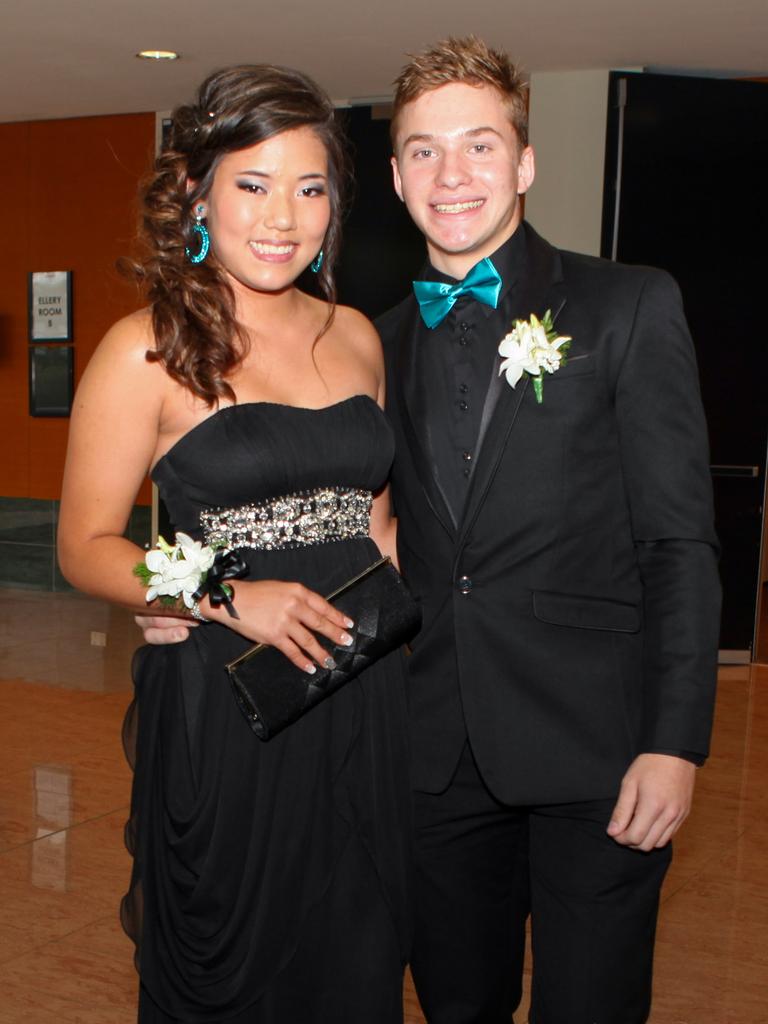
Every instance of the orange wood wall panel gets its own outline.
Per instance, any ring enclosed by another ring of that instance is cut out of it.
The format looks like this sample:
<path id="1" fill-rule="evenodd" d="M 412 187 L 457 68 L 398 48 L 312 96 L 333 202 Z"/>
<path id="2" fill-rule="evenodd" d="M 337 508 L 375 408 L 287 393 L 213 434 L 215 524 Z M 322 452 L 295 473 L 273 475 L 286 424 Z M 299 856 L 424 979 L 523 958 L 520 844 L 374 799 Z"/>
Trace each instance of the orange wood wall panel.
<path id="1" fill-rule="evenodd" d="M 27 496 L 29 485 L 29 430 L 27 373 L 27 283 L 24 269 L 29 263 L 28 211 L 29 207 L 29 125 L 23 124 L 0 124 L 0 193 L 3 197 L 2 234 L 0 241 L 0 373 L 0 495 Z"/>
<path id="2" fill-rule="evenodd" d="M 32 418 L 28 412 L 27 274 L 31 271 L 69 270 L 73 272 L 73 327 L 75 376 L 78 381 L 98 342 L 112 322 L 135 309 L 142 303 L 134 285 L 120 276 L 114 267 L 118 258 L 131 252 L 137 216 L 137 184 L 150 166 L 154 149 L 154 113 L 0 125 L 0 193 L 4 198 L 2 256 L 0 284 L 0 496 L 46 498 L 59 497 L 69 421 L 65 418 Z M 148 504 L 151 494 L 146 483 L 137 501 Z"/>

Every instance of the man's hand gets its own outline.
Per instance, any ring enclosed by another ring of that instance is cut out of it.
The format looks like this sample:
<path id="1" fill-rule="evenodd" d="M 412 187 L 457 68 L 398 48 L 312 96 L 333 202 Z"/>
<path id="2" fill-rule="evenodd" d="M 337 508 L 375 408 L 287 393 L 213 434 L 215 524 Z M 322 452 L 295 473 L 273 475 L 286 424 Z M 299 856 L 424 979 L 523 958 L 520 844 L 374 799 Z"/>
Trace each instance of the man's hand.
<path id="1" fill-rule="evenodd" d="M 675 756 L 648 753 L 639 755 L 626 771 L 607 832 L 617 843 L 647 852 L 666 845 L 690 812 L 695 780 L 696 766 L 690 762 Z"/>
<path id="2" fill-rule="evenodd" d="M 190 628 L 194 628 L 199 624 L 189 619 L 159 616 L 139 615 L 134 617 L 136 623 L 143 632 L 145 643 L 158 645 L 182 642 L 188 638 Z"/>

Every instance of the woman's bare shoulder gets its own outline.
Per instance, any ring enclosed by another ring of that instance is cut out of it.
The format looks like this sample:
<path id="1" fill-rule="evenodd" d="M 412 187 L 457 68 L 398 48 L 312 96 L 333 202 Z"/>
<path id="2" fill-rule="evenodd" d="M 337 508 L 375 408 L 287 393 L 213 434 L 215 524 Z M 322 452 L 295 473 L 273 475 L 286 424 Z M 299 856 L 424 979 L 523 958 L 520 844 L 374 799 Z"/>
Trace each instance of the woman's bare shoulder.
<path id="1" fill-rule="evenodd" d="M 106 349 L 112 355 L 121 354 L 126 357 L 133 353 L 139 353 L 143 357 L 148 349 L 154 349 L 155 345 L 151 314 L 150 309 L 141 309 L 130 314 L 115 322 L 107 331 L 99 345 L 99 349 Z"/>
<path id="2" fill-rule="evenodd" d="M 357 347 L 362 351 L 378 358 L 381 348 L 379 336 L 372 322 L 361 312 L 351 307 L 345 306 L 336 306 L 334 325 L 344 342 Z"/>
<path id="3" fill-rule="evenodd" d="M 155 349 L 155 344 L 150 311 L 139 310 L 114 323 L 108 330 L 94 352 L 86 368 L 78 390 L 80 397 L 92 397 L 96 391 L 108 396 L 130 393 L 138 400 L 141 396 L 148 401 L 161 401 L 168 388 L 168 377 L 161 362 L 147 360 L 147 352 Z"/>
<path id="4" fill-rule="evenodd" d="M 142 374 L 146 371 L 157 368 L 158 364 L 149 362 L 146 357 L 147 352 L 155 348 L 155 343 L 150 310 L 143 309 L 130 314 L 114 323 L 107 331 L 97 347 L 89 363 L 88 372 L 126 372 Z"/>

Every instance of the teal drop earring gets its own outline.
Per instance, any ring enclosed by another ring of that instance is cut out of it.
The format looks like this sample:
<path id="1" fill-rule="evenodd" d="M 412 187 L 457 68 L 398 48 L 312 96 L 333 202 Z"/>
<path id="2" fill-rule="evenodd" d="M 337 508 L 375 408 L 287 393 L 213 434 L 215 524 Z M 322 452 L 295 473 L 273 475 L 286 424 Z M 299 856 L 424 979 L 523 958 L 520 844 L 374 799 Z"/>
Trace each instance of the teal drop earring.
<path id="1" fill-rule="evenodd" d="M 185 253 L 190 262 L 194 264 L 202 263 L 206 259 L 210 246 L 210 240 L 208 231 L 206 227 L 202 222 L 205 207 L 202 205 L 198 205 L 196 211 L 195 222 L 192 227 L 193 233 L 199 235 L 200 245 L 198 251 L 194 256 L 188 247 L 185 248 Z"/>
<path id="2" fill-rule="evenodd" d="M 323 248 L 321 249 L 315 259 L 311 262 L 310 267 L 311 271 L 316 274 L 319 272 L 323 264 L 324 256 Z"/>

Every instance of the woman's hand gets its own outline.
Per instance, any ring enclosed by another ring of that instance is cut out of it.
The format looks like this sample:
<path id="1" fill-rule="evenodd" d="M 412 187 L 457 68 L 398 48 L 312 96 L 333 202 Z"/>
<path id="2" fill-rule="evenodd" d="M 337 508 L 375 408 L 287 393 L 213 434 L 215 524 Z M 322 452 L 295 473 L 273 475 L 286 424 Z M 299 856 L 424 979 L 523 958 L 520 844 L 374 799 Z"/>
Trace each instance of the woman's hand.
<path id="1" fill-rule="evenodd" d="M 353 638 L 347 631 L 355 624 L 322 597 L 299 583 L 271 580 L 250 582 L 241 580 L 231 585 L 235 593 L 233 604 L 240 618 L 232 618 L 222 606 L 212 611 L 207 598 L 200 602 L 200 609 L 203 616 L 228 626 L 250 640 L 271 645 L 279 650 L 297 667 L 310 674 L 316 672 L 316 665 L 331 667 L 332 658 L 316 639 L 316 633 L 325 637 L 335 645 L 351 646 Z"/>
<path id="2" fill-rule="evenodd" d="M 276 647 L 298 667 L 311 674 L 315 671 L 315 664 L 326 665 L 329 655 L 313 635 L 318 632 L 336 645 L 350 646 L 353 638 L 345 631 L 355 624 L 319 595 L 300 584 L 277 581 L 238 581 L 234 605 L 241 619 L 231 618 L 223 608 L 212 610 L 206 600 L 202 602 L 201 613 L 206 617 L 226 625 L 253 641 Z M 148 615 L 135 616 L 135 622 L 142 629 L 145 643 L 158 645 L 182 642 L 188 638 L 190 629 L 199 627 L 197 620 Z"/>

